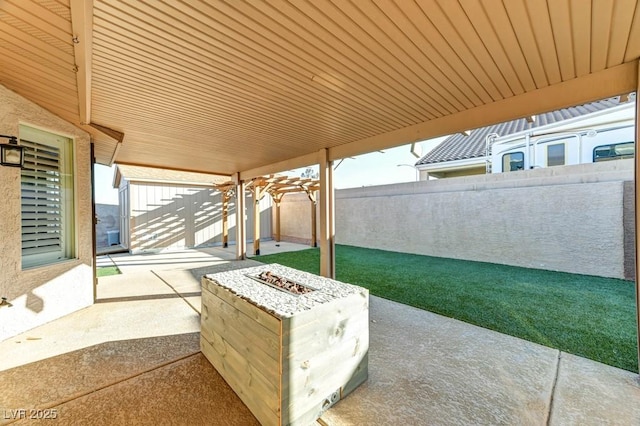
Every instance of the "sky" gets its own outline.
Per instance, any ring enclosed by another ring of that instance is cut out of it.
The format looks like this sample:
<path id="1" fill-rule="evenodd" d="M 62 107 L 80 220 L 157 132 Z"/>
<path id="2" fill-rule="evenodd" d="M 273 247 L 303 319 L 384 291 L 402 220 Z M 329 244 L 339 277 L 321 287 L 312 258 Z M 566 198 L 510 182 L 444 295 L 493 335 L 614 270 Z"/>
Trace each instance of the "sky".
<path id="1" fill-rule="evenodd" d="M 375 152 L 334 162 L 334 180 L 336 189 L 340 189 L 417 181 L 417 172 L 413 166 L 418 159 L 410 151 L 410 144 L 398 147 Z M 118 204 L 118 192 L 112 185 L 115 167 L 109 167 L 101 165 L 95 165 L 96 199 L 96 204 Z M 422 155 L 424 155 L 440 143 L 446 137 L 441 137 L 418 143 L 422 148 Z M 282 172 L 292 176 L 299 176 L 306 168 L 302 168 Z"/>

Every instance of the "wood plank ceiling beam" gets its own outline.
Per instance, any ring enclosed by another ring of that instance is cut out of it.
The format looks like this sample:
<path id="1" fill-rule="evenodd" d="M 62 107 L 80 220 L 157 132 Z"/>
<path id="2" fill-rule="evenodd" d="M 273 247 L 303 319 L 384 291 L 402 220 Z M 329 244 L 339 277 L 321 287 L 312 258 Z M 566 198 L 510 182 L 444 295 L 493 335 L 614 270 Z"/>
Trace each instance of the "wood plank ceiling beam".
<path id="1" fill-rule="evenodd" d="M 91 75 L 92 71 L 93 25 L 93 0 L 70 0 L 71 21 L 73 34 L 73 46 L 74 50 L 79 112 L 80 124 L 89 124 L 91 121 L 91 92 L 92 82 Z"/>

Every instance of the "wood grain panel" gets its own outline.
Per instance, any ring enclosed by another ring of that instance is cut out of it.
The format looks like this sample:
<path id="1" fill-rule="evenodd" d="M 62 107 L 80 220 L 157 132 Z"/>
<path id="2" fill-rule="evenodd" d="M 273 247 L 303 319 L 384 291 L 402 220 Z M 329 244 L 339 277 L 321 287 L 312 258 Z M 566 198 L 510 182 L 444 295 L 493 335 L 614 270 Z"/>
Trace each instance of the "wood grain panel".
<path id="1" fill-rule="evenodd" d="M 547 80 L 549 84 L 555 84 L 562 81 L 559 67 L 557 54 L 549 12 L 546 0 L 526 0 L 525 4 L 530 25 L 533 31 L 545 72 Z"/>
<path id="2" fill-rule="evenodd" d="M 220 298 L 207 291 L 202 294 L 208 308 L 207 315 L 203 320 L 210 329 L 222 335 L 240 352 L 247 357 L 254 356 L 259 359 L 260 367 L 276 369 L 276 374 L 268 377 L 274 378 L 273 383 L 277 383 L 279 375 L 276 361 L 279 361 L 280 344 L 279 329 L 277 334 L 258 324 L 251 318 Z M 272 374 L 265 371 L 265 375 Z M 256 351 L 261 351 L 258 355 Z"/>
<path id="3" fill-rule="evenodd" d="M 591 72 L 599 71 L 603 69 L 607 66 L 607 62 L 609 51 L 609 43 L 613 25 L 615 25 L 612 21 L 614 5 L 615 0 L 598 0 L 593 3 L 592 21 L 591 30 L 593 34 L 591 41 Z"/>
<path id="4" fill-rule="evenodd" d="M 353 2 L 351 8 L 347 2 L 342 2 L 340 6 L 342 11 L 352 18 L 365 33 L 369 34 L 374 45 L 369 47 L 369 57 L 376 55 L 382 59 L 384 64 L 389 64 L 389 70 L 387 70 L 397 83 L 401 82 L 410 92 L 424 103 L 429 112 L 427 118 L 444 115 L 461 109 L 462 105 L 443 95 L 444 89 L 440 83 L 427 78 L 428 74 L 417 64 L 416 59 L 422 56 L 421 52 L 415 48 L 411 49 L 412 45 L 400 30 L 378 6 L 363 2 Z"/>
<path id="5" fill-rule="evenodd" d="M 238 395 L 256 418 L 264 425 L 280 425 L 280 410 L 277 397 L 278 393 L 277 388 L 272 388 L 262 377 L 261 372 L 252 367 L 231 345 L 226 342 L 222 336 L 214 335 L 215 339 L 212 343 L 203 335 L 201 339 L 201 350 L 205 356 Z"/>
<path id="6" fill-rule="evenodd" d="M 0 21 L 0 38 L 20 47 L 23 51 L 32 53 L 40 57 L 42 61 L 46 61 L 48 66 L 59 66 L 67 69 L 71 68 L 74 62 L 74 57 L 72 53 L 57 49 L 52 49 L 50 45 L 44 41 L 36 37 L 31 34 L 20 31 L 15 31 L 11 26 L 4 22 Z"/>
<path id="7" fill-rule="evenodd" d="M 220 34 L 226 45 L 233 47 L 247 45 L 255 49 L 245 59 L 255 56 L 262 57 L 261 65 L 266 73 L 284 73 L 285 85 L 296 84 L 301 84 L 311 92 L 316 91 L 327 94 L 325 87 L 311 83 L 312 79 L 317 73 L 317 69 L 310 69 L 309 61 L 318 61 L 307 53 L 310 47 L 307 43 L 301 47 L 289 46 L 285 49 L 281 46 L 283 38 L 288 36 L 278 23 L 274 23 L 271 28 L 266 28 L 262 31 L 255 33 L 257 40 L 251 39 L 241 33 L 244 28 L 258 27 L 265 25 L 269 18 L 262 20 L 266 22 L 253 21 L 247 17 L 239 16 L 244 27 L 240 23 L 231 25 L 235 33 Z M 367 105 L 365 99 L 361 95 L 354 96 L 356 92 L 331 89 L 330 95 L 336 100 L 343 98 L 352 105 L 361 108 Z M 208 8 L 198 12 L 203 16 L 215 15 L 215 9 Z M 275 68 L 263 64 L 275 64 L 284 65 Z M 278 30 L 282 36 L 272 33 Z M 402 116 L 398 114 L 397 119 L 403 120 Z M 286 55 L 282 57 L 274 56 L 277 54 Z M 229 12 L 230 8 L 226 7 L 225 11 Z M 242 54 L 242 50 L 238 49 L 238 53 Z M 263 49 L 265 45 L 269 49 Z"/>
<path id="8" fill-rule="evenodd" d="M 351 37 L 351 31 L 356 32 L 360 29 L 343 16 L 337 14 L 334 6 L 327 4 L 318 17 L 326 26 L 332 21 L 325 18 L 325 13 L 335 19 L 341 19 L 341 25 L 331 27 L 331 31 L 327 31 L 319 23 L 309 19 L 286 3 L 279 1 L 277 9 L 262 2 L 254 2 L 253 7 L 258 8 L 263 15 L 253 11 L 241 3 L 236 6 L 253 18 L 252 21 L 245 21 L 247 25 L 258 25 L 262 24 L 271 32 L 275 32 L 279 37 L 287 39 L 288 51 L 294 58 L 298 56 L 310 65 L 310 78 L 317 76 L 330 79 L 336 83 L 331 89 L 339 95 L 352 94 L 358 97 L 363 105 L 373 109 L 379 104 L 394 106 L 386 110 L 388 114 L 401 122 L 420 120 L 427 111 L 421 107 L 417 101 L 413 100 L 407 89 L 401 86 L 401 81 L 396 82 L 396 87 L 389 88 L 379 79 L 371 78 L 371 73 L 377 72 L 375 67 L 363 68 L 353 64 L 351 59 L 346 58 L 341 47 L 343 39 L 348 41 Z M 334 56 L 341 57 L 344 63 L 340 63 L 324 50 L 326 44 L 325 37 L 335 44 Z M 288 24 L 288 28 L 282 28 L 279 22 Z M 309 35 L 307 28 L 313 28 L 313 33 Z M 353 55 L 356 60 L 361 53 L 357 52 Z M 300 37 L 290 37 L 296 32 Z M 265 16 L 260 23 L 261 16 Z M 359 73 L 352 69 L 358 69 Z"/>
<path id="9" fill-rule="evenodd" d="M 70 34 L 71 32 L 71 26 L 70 21 L 62 18 L 36 3 L 31 1 L 9 0 L 4 0 L 2 6 L 3 12 L 11 15 L 29 24 L 48 35 L 70 46 L 71 40 Z"/>
<path id="10" fill-rule="evenodd" d="M 242 303 L 237 297 L 234 297 L 230 291 L 223 288 L 212 282 L 208 279 L 204 279 L 202 282 L 203 289 L 205 289 L 218 297 L 252 319 L 252 320 L 261 325 L 274 334 L 281 334 L 281 320 L 272 315 L 265 315 L 265 311 L 251 304 Z"/>
<path id="11" fill-rule="evenodd" d="M 421 38 L 427 42 L 433 48 L 433 52 L 424 50 L 426 54 L 435 61 L 436 65 L 441 69 L 453 80 L 457 87 L 464 91 L 474 103 L 474 105 L 490 101 L 491 97 L 487 91 L 463 61 L 425 13 L 415 2 L 404 2 L 403 13 L 407 18 L 420 33 Z"/>
<path id="12" fill-rule="evenodd" d="M 15 62 L 19 62 L 24 66 L 33 69 L 38 69 L 41 73 L 45 73 L 55 82 L 68 87 L 70 86 L 75 88 L 75 74 L 71 67 L 66 68 L 52 67 L 43 68 L 37 57 L 33 58 L 23 55 L 17 46 L 0 42 L 0 53 L 3 57 L 10 58 L 12 63 Z M 23 84 L 28 85 L 29 81 L 26 78 Z"/>
<path id="13" fill-rule="evenodd" d="M 624 61 L 624 56 L 628 39 L 630 41 L 630 32 L 637 6 L 637 0 L 616 0 L 613 5 L 611 32 L 609 40 L 607 63 L 606 67 L 612 67 Z"/>
<path id="14" fill-rule="evenodd" d="M 445 0 L 437 0 L 440 6 L 445 14 L 451 22 L 456 22 L 455 31 L 462 39 L 467 50 L 477 61 L 480 66 L 500 93 L 500 98 L 504 98 L 512 96 L 513 94 L 498 67 L 482 42 L 476 31 L 474 31 L 469 17 L 458 3 Z"/>
<path id="15" fill-rule="evenodd" d="M 480 104 L 480 98 L 472 92 L 467 84 L 458 74 L 454 68 L 449 65 L 414 23 L 408 15 L 409 11 L 401 10 L 397 3 L 390 0 L 374 0 L 377 5 L 409 39 L 412 43 L 405 43 L 407 51 L 429 75 L 433 80 L 442 85 L 444 92 L 451 95 L 464 109 Z"/>
<path id="16" fill-rule="evenodd" d="M 470 50 L 465 41 L 457 31 L 439 5 L 433 0 L 425 0 L 419 4 L 424 15 L 428 17 L 434 29 L 437 34 L 433 34 L 435 41 L 442 41 L 446 46 L 442 46 L 441 54 L 444 52 L 445 58 L 449 61 L 454 63 L 458 62 L 455 58 L 456 56 L 464 68 L 468 68 L 468 70 L 480 84 L 483 90 L 477 94 L 482 95 L 483 92 L 489 96 L 485 102 L 501 99 L 502 97 L 496 86 L 488 76 Z M 429 32 L 431 28 L 425 27 L 425 31 Z"/>
<path id="17" fill-rule="evenodd" d="M 183 17 L 193 28 L 178 25 L 181 31 L 174 35 L 166 35 L 172 42 L 180 44 L 176 49 L 148 38 L 149 31 L 153 31 L 154 27 L 145 27 L 141 32 L 136 24 L 123 22 L 123 19 L 134 19 L 120 11 L 107 10 L 119 18 L 117 26 L 108 22 L 100 24 L 110 31 L 118 31 L 122 27 L 122 34 L 116 38 L 130 44 L 124 50 L 148 56 L 154 61 L 164 62 L 171 71 L 184 74 L 187 69 L 196 75 L 186 75 L 192 84 L 213 79 L 209 87 L 227 87 L 229 97 L 236 92 L 242 93 L 248 91 L 244 100 L 254 94 L 264 93 L 273 96 L 273 87 L 264 87 L 265 83 L 271 86 L 278 83 L 278 88 L 284 90 L 280 99 L 274 99 L 276 108 L 289 102 L 298 101 L 290 95 L 301 92 L 292 90 L 291 85 L 300 84 L 299 90 L 304 90 L 307 95 L 300 100 L 304 101 L 313 96 L 313 92 L 322 93 L 320 89 L 311 85 L 309 73 L 305 82 L 296 82 L 300 75 L 293 75 L 289 72 L 283 72 L 265 67 L 265 63 L 273 62 L 273 60 L 262 54 L 258 47 L 253 57 L 239 50 L 235 51 L 231 49 L 235 47 L 239 49 L 243 46 L 227 35 L 214 33 L 215 37 L 205 36 L 207 49 L 198 49 L 184 40 L 194 40 L 188 35 L 194 29 L 211 32 L 204 24 L 190 17 Z M 345 111 L 356 116 L 361 114 L 362 108 L 349 100 Z M 343 106 L 335 107 L 335 99 L 324 98 L 324 102 L 329 110 L 341 111 Z M 141 34 L 135 38 L 141 42 L 131 46 L 130 33 Z M 249 62 L 244 66 L 238 66 L 238 57 Z M 181 58 L 181 62 L 177 63 L 170 58 Z M 384 122 L 384 115 L 375 118 Z M 211 48 L 216 48 L 215 53 L 209 52 Z M 166 20 L 175 21 L 171 15 Z M 370 119 L 369 125 L 377 121 Z M 211 59 L 203 62 L 202 57 Z M 135 61 L 137 57 L 133 56 L 130 60 Z M 159 26 L 166 25 L 164 20 Z M 221 69 L 217 64 L 225 65 Z M 251 71 L 257 68 L 259 72 Z"/>
<path id="18" fill-rule="evenodd" d="M 479 0 L 464 0 L 460 2 L 466 14 L 469 18 L 476 31 L 504 77 L 511 91 L 515 94 L 520 94 L 525 91 L 510 61 L 494 27 L 493 27 L 485 10 Z M 500 28 L 500 31 L 506 30 L 508 34 L 511 24 L 504 28 Z M 492 9 L 491 13 L 495 13 Z"/>
<path id="19" fill-rule="evenodd" d="M 635 11 L 629 36 L 627 40 L 627 44 L 625 52 L 624 61 L 627 62 L 635 60 L 640 56 L 640 5 L 636 3 Z"/>
<path id="20" fill-rule="evenodd" d="M 554 37 L 554 42 L 556 49 L 561 76 L 563 80 L 575 78 L 576 74 L 574 58 L 573 38 L 572 27 L 566 23 L 571 21 L 571 15 L 570 2 L 562 1 L 553 1 L 548 3 L 550 21 Z"/>
<path id="21" fill-rule="evenodd" d="M 513 24 L 514 31 L 525 57 L 531 73 L 538 89 L 549 85 L 548 77 L 542 60 L 537 42 L 536 37 L 531 26 L 526 24 L 531 22 L 524 0 L 513 0 L 504 3 L 510 20 Z"/>
<path id="22" fill-rule="evenodd" d="M 42 101 L 46 101 L 52 104 L 58 104 L 60 108 L 72 112 L 77 112 L 78 107 L 76 94 L 74 90 L 67 91 L 63 89 L 56 87 L 48 81 L 37 78 L 37 76 L 33 76 L 28 87 L 21 87 L 22 93 L 30 93 L 31 96 L 35 96 Z M 17 86 L 21 84 L 25 75 L 32 75 L 30 70 L 24 70 L 23 74 L 19 68 L 5 69 L 2 81 L 7 84 L 12 84 Z"/>
<path id="23" fill-rule="evenodd" d="M 591 72 L 591 47 L 592 31 L 591 24 L 592 20 L 591 15 L 591 2 L 579 0 L 570 0 L 570 15 L 574 53 L 573 54 L 576 72 L 577 77 L 583 76 Z"/>

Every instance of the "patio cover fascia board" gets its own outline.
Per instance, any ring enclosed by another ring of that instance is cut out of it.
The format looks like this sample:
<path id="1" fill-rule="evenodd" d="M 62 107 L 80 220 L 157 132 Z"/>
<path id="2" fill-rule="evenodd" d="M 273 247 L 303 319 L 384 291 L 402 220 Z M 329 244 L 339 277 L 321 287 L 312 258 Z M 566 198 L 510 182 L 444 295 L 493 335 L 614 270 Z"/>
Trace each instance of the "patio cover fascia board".
<path id="1" fill-rule="evenodd" d="M 236 173 L 232 174 L 209 170 L 205 171 L 197 169 L 173 167 L 169 165 L 157 166 L 159 165 L 149 165 L 144 163 L 119 161 L 114 163 L 116 165 L 134 166 L 141 167 L 157 169 L 168 170 L 180 172 L 184 172 L 215 175 L 228 178 L 231 180 L 233 180 Z"/>
<path id="2" fill-rule="evenodd" d="M 124 175 L 119 167 L 116 168 L 112 182 L 112 188 L 119 188 L 120 185 L 123 178 L 132 183 L 159 183 L 171 185 L 188 186 L 196 186 L 205 188 L 207 187 L 215 187 L 220 184 L 213 181 L 210 182 L 168 179 L 156 178 L 134 177 L 128 177 Z M 186 171 L 190 173 L 198 173 L 202 174 L 202 172 L 198 172 Z M 216 175 L 221 177 L 225 177 L 225 175 Z M 177 171 L 184 171 L 186 170 L 174 170 Z M 172 168 L 167 170 L 173 170 Z"/>
<path id="3" fill-rule="evenodd" d="M 180 186 L 200 187 L 205 188 L 212 188 L 214 184 L 212 183 L 207 184 L 207 183 L 191 181 L 183 181 L 169 180 L 146 178 L 136 178 L 132 179 L 126 179 L 131 183 L 139 184 L 141 183 L 143 184 L 147 183 L 158 184 L 158 183 L 162 184 Z"/>
<path id="4" fill-rule="evenodd" d="M 449 135 L 471 128 L 478 128 L 502 122 L 586 103 L 636 90 L 637 86 L 638 62 L 630 62 L 618 66 L 502 100 L 431 120 L 411 126 L 331 148 L 327 148 L 329 161 L 333 161 L 437 137 Z M 265 175 L 319 163 L 317 152 L 240 172 L 240 179 L 246 180 Z"/>

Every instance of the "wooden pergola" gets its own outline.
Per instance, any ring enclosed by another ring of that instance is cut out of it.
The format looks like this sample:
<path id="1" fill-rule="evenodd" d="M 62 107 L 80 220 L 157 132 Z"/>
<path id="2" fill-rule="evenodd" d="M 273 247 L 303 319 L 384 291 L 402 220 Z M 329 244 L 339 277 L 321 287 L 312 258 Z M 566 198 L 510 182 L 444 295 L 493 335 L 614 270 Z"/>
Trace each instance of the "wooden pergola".
<path id="1" fill-rule="evenodd" d="M 317 215 L 316 211 L 317 201 L 316 192 L 320 190 L 320 183 L 318 179 L 291 177 L 280 175 L 269 175 L 253 178 L 244 185 L 244 191 L 253 194 L 254 224 L 254 235 L 253 246 L 255 255 L 260 255 L 260 202 L 267 193 L 272 197 L 275 205 L 275 240 L 279 242 L 281 238 L 281 223 L 280 208 L 282 199 L 286 194 L 304 192 L 307 196 L 311 204 L 311 247 L 317 247 L 316 229 L 317 225 Z M 236 184 L 233 180 L 218 184 L 213 187 L 222 193 L 223 247 L 228 247 L 228 211 L 230 199 L 237 195 Z M 236 212 L 241 210 L 237 207 Z M 242 204 L 238 201 L 238 206 Z"/>

